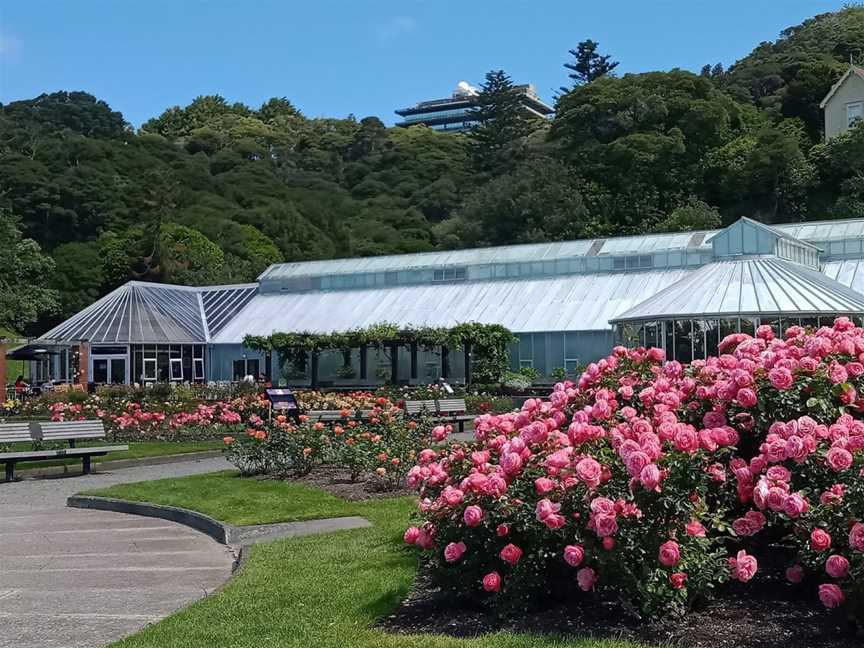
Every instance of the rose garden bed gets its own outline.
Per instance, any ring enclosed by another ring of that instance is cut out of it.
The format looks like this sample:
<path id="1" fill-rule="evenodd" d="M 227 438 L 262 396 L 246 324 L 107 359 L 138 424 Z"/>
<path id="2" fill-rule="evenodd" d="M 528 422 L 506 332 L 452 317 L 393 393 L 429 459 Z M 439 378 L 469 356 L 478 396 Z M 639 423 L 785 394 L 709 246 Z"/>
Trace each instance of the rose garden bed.
<path id="1" fill-rule="evenodd" d="M 395 611 L 377 622 L 376 627 L 393 634 L 440 634 L 460 638 L 476 638 L 501 632 L 559 637 L 563 640 L 596 639 L 625 640 L 642 644 L 680 646 L 684 648 L 736 648 L 756 646 L 763 648 L 860 648 L 864 643 L 864 636 L 842 614 L 827 614 L 820 610 L 818 598 L 790 587 L 784 576 L 783 556 L 777 556 L 775 564 L 763 565 L 760 581 L 750 588 L 732 584 L 721 589 L 709 606 L 675 618 L 652 619 L 640 617 L 634 610 L 609 593 L 597 593 L 586 599 L 576 591 L 557 599 L 536 599 L 530 607 L 513 610 L 497 610 L 479 601 L 458 599 L 436 584 L 430 574 L 421 569 L 411 591 Z"/>

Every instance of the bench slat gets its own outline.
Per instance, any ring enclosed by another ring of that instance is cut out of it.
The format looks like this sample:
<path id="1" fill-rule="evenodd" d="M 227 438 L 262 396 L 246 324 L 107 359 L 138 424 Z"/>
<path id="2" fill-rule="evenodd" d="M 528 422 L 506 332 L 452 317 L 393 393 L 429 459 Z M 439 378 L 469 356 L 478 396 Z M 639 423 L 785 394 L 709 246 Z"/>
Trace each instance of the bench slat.
<path id="1" fill-rule="evenodd" d="M 0 443 L 30 442 L 39 437 L 33 435 L 34 427 L 37 431 L 39 423 L 23 422 L 18 423 L 8 423 L 0 424 Z"/>
<path id="2" fill-rule="evenodd" d="M 105 437 L 105 431 L 103 423 L 98 420 L 88 420 L 84 421 L 46 422 L 41 423 L 42 433 L 43 440 L 97 439 Z"/>
<path id="3" fill-rule="evenodd" d="M 30 451 L 0 453 L 0 463 L 10 460 L 20 461 L 30 459 L 62 458 L 67 457 L 80 457 L 86 455 L 91 455 L 107 454 L 108 452 L 125 451 L 129 449 L 128 445 L 119 445 L 117 446 L 97 446 L 56 450 Z"/>
<path id="4" fill-rule="evenodd" d="M 436 409 L 436 401 L 432 400 L 421 400 L 417 401 L 406 401 L 405 408 L 406 413 L 411 414 L 416 414 L 425 411 L 431 413 L 435 413 Z"/>
<path id="5" fill-rule="evenodd" d="M 438 401 L 438 411 L 447 413 L 458 412 L 465 412 L 467 408 L 466 403 L 464 399 L 443 399 Z"/>

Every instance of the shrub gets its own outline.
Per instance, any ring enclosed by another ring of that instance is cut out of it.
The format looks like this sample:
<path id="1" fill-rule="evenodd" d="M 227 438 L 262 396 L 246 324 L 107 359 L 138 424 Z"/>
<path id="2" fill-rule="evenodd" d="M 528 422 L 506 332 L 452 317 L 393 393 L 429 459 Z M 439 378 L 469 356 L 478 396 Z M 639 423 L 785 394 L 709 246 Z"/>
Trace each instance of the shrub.
<path id="1" fill-rule="evenodd" d="M 794 581 L 809 572 L 825 606 L 861 601 L 864 584 L 864 424 L 860 420 L 864 406 L 864 332 L 843 317 L 811 334 L 793 326 L 778 340 L 769 327 L 760 327 L 755 338 L 737 333 L 721 341 L 721 356 L 686 365 L 665 361 L 662 349 L 615 349 L 611 357 L 588 366 L 577 383 L 559 382 L 546 403 L 531 398 L 518 413 L 480 416 L 475 423 L 476 442 L 422 451 L 406 480 L 419 490 L 421 525 L 408 529 L 405 540 L 423 550 L 438 581 L 462 594 L 493 596 L 497 602 L 520 601 L 544 592 L 604 589 L 623 596 L 647 613 L 680 612 L 710 597 L 715 587 L 731 579 L 747 583 L 758 572 L 758 561 L 777 540 L 798 547 L 789 575 Z M 832 538 L 828 549 L 822 533 Z"/>

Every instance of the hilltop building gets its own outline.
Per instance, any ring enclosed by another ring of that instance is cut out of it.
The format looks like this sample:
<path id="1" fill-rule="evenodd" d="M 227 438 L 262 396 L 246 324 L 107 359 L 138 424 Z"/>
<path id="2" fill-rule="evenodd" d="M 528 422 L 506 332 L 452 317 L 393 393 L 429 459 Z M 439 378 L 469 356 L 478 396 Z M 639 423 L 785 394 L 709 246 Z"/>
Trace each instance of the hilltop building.
<path id="1" fill-rule="evenodd" d="M 411 107 L 394 111 L 404 119 L 395 126 L 406 127 L 419 124 L 424 124 L 436 130 L 451 132 L 459 132 L 470 130 L 476 123 L 471 113 L 477 104 L 478 89 L 464 81 L 460 81 L 449 98 L 423 101 Z M 545 118 L 555 112 L 552 107 L 541 100 L 531 84 L 513 86 L 520 96 L 525 110 L 538 117 Z"/>

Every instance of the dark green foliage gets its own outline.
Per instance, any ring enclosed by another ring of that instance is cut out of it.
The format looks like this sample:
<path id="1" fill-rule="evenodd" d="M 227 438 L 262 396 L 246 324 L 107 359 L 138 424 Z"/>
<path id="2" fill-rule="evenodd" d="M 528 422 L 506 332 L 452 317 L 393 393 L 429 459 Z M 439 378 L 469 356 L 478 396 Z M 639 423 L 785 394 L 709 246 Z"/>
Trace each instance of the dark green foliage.
<path id="1" fill-rule="evenodd" d="M 512 333 L 503 326 L 474 323 L 461 324 L 452 328 L 414 327 L 401 328 L 393 324 L 383 322 L 362 329 L 326 334 L 317 334 L 305 332 L 291 333 L 275 333 L 269 336 L 245 336 L 243 343 L 245 347 L 267 353 L 276 350 L 289 368 L 304 368 L 309 354 L 318 354 L 324 351 L 341 351 L 345 353 L 362 346 L 376 348 L 383 348 L 392 344 L 404 345 L 415 343 L 424 348 L 434 349 L 443 345 L 452 348 L 468 348 L 472 354 L 475 381 L 482 383 L 498 383 L 506 371 L 509 362 L 508 349 L 515 339 Z"/>
<path id="2" fill-rule="evenodd" d="M 477 122 L 470 134 L 476 166 L 479 171 L 493 174 L 512 168 L 518 159 L 525 139 L 536 126 L 535 121 L 523 107 L 521 98 L 508 75 L 502 70 L 494 70 L 487 73 L 478 95 L 476 108 L 472 111 L 472 116 Z"/>
<path id="3" fill-rule="evenodd" d="M 441 224 L 438 229 L 439 239 L 446 244 L 473 246 L 500 245 L 580 238 L 603 232 L 606 228 L 602 222 L 592 217 L 581 194 L 581 181 L 572 168 L 552 158 L 537 158 L 526 161 L 511 172 L 494 178 L 470 196 L 454 218 Z"/>
<path id="4" fill-rule="evenodd" d="M 655 226 L 653 231 L 660 232 L 676 232 L 717 229 L 721 224 L 721 217 L 718 211 L 701 200 L 691 197 L 687 202 L 675 208 L 670 215 Z"/>
<path id="5" fill-rule="evenodd" d="M 43 271 L 43 284 L 63 293 L 58 313 L 43 317 L 33 328 L 40 331 L 129 279 L 191 283 L 247 282 L 273 262 L 414 252 L 462 247 L 717 227 L 744 215 L 770 222 L 864 216 L 864 126 L 822 144 L 820 100 L 846 68 L 850 54 L 860 59 L 864 33 L 864 7 L 851 6 L 786 29 L 775 43 L 765 43 L 725 71 L 721 65 L 706 66 L 699 75 L 680 70 L 611 76 L 615 63 L 588 40 L 571 52 L 574 87 L 558 98 L 556 118 L 546 121 L 529 117 L 504 71 L 487 73 L 476 111 L 479 124 L 468 136 L 437 132 L 427 127 L 387 128 L 379 118 L 306 118 L 283 96 L 270 99 L 257 109 L 217 96 L 199 96 L 186 107 L 174 107 L 146 122 L 137 134 L 110 106 L 83 92 L 59 92 L 0 106 L 0 208 L 15 214 L 22 236 L 32 238 L 55 260 L 57 271 Z"/>
<path id="6" fill-rule="evenodd" d="M 611 55 L 602 55 L 597 52 L 600 43 L 588 39 L 579 43 L 576 49 L 569 51 L 574 60 L 563 65 L 570 71 L 568 75 L 572 81 L 572 86 L 574 87 L 590 83 L 601 77 L 610 73 L 618 66 L 619 62 L 611 60 Z M 562 92 L 566 92 L 568 88 L 562 88 Z"/>
<path id="7" fill-rule="evenodd" d="M 43 254 L 35 241 L 23 238 L 15 218 L 7 211 L 0 209 L 0 328 L 20 330 L 36 321 L 38 317 L 54 310 L 58 306 L 57 293 L 45 286 L 44 277 L 50 276 L 54 269 L 54 261 Z"/>
<path id="8" fill-rule="evenodd" d="M 783 31 L 777 41 L 762 43 L 750 54 L 730 67 L 722 80 L 722 85 L 727 92 L 743 101 L 750 101 L 767 112 L 773 119 L 788 118 L 801 118 L 813 142 L 818 141 L 822 128 L 822 116 L 818 104 L 831 87 L 846 70 L 851 56 L 861 58 L 864 39 L 864 6 L 851 5 L 837 12 L 818 15 Z"/>

